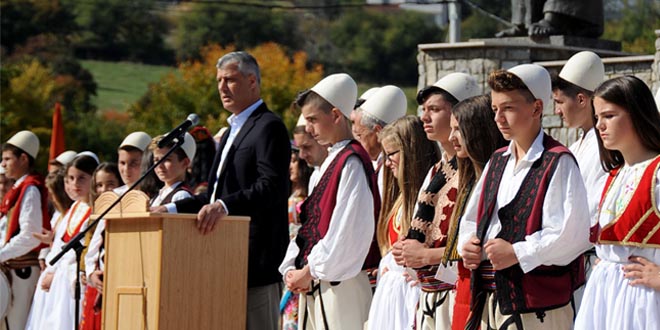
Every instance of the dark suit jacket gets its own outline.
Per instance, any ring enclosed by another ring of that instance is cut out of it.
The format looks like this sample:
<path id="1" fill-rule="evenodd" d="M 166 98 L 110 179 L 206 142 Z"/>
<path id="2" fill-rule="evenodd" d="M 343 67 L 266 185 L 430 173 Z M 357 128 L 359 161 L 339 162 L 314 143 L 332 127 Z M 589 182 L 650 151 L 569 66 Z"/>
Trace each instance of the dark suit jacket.
<path id="1" fill-rule="evenodd" d="M 248 271 L 248 288 L 280 282 L 282 278 L 277 269 L 284 257 L 289 240 L 288 226 L 289 165 L 291 154 L 289 137 L 285 126 L 280 118 L 270 111 L 264 103 L 250 115 L 233 142 L 227 154 L 223 169 L 218 177 L 216 176 L 222 152 L 230 132 L 224 134 L 209 175 L 209 193 L 175 203 L 179 213 L 197 213 L 204 204 L 208 204 L 212 195 L 215 182 L 218 181 L 216 197 L 225 203 L 231 215 L 250 216 Z"/>

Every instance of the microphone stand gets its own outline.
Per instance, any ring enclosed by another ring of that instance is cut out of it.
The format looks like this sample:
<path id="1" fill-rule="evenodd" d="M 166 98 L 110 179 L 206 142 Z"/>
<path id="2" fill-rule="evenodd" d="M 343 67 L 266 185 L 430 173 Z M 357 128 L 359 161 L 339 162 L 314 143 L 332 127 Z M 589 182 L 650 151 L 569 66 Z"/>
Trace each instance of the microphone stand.
<path id="1" fill-rule="evenodd" d="M 109 206 L 91 223 L 70 240 L 67 244 L 62 247 L 62 251 L 57 254 L 49 263 L 53 265 L 59 261 L 68 251 L 74 249 L 76 256 L 76 275 L 74 299 L 75 299 L 75 313 L 74 330 L 79 330 L 80 298 L 81 293 L 80 276 L 80 264 L 82 253 L 85 247 L 82 245 L 81 241 L 89 230 L 95 226 L 110 210 L 118 204 L 128 192 L 132 190 L 145 179 L 147 175 L 163 162 L 176 150 L 181 147 L 184 141 L 184 135 L 187 131 L 182 131 L 180 136 L 176 138 L 175 143 L 166 154 L 142 174 L 139 179 L 135 182 Z"/>

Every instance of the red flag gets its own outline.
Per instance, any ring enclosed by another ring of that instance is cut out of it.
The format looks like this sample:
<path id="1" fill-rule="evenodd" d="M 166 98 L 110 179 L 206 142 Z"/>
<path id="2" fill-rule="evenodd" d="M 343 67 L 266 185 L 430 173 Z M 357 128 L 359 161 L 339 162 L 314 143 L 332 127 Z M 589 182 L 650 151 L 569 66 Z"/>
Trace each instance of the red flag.
<path id="1" fill-rule="evenodd" d="M 65 151 L 64 129 L 61 114 L 61 106 L 59 102 L 57 102 L 54 109 L 52 123 L 52 127 L 50 147 L 49 154 L 49 162 L 53 160 L 60 154 Z"/>

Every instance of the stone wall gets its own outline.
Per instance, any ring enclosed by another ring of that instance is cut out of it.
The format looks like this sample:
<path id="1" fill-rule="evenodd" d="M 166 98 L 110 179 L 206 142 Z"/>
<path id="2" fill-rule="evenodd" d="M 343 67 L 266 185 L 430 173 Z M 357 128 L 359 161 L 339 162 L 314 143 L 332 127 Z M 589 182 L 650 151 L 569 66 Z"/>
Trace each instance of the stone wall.
<path id="1" fill-rule="evenodd" d="M 635 75 L 649 84 L 654 92 L 660 87 L 660 30 L 656 30 L 656 55 L 636 56 L 618 51 L 612 42 L 559 36 L 547 38 L 539 41 L 526 38 L 486 39 L 458 43 L 422 44 L 418 46 L 418 69 L 419 73 L 418 88 L 433 84 L 439 79 L 452 72 L 466 72 L 476 77 L 484 93 L 488 92 L 486 81 L 489 73 L 497 69 L 507 69 L 522 63 L 536 63 L 545 67 L 551 72 L 560 70 L 571 55 L 583 50 L 592 50 L 603 59 L 607 79 L 623 75 Z M 579 134 L 577 130 L 563 127 L 561 119 L 552 112 L 544 113 L 543 125 L 547 132 L 563 143 L 568 145 L 577 139 Z M 584 45 L 609 49 L 588 48 Z"/>

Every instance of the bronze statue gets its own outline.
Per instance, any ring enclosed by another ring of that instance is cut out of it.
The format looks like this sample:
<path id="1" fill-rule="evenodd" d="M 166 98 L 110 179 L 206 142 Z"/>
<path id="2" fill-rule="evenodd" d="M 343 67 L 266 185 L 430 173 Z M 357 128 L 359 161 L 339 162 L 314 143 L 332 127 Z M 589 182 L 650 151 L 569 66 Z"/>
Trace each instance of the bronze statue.
<path id="1" fill-rule="evenodd" d="M 563 0 L 511 0 L 512 11 L 511 28 L 501 31 L 495 35 L 499 38 L 504 37 L 521 36 L 540 37 L 554 35 L 568 35 L 594 38 L 598 38 L 603 32 L 603 0 L 583 0 L 579 1 Z"/>

